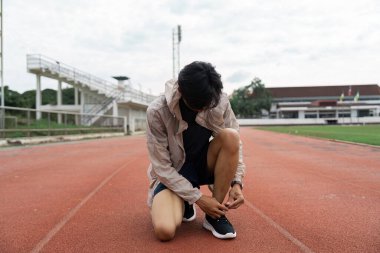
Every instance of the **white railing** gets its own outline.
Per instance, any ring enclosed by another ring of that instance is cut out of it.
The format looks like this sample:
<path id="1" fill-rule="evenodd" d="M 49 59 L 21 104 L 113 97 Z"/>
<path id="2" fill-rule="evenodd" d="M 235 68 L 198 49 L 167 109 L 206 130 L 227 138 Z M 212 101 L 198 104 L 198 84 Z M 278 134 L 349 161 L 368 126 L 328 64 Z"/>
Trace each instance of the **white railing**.
<path id="1" fill-rule="evenodd" d="M 113 84 L 102 79 L 68 65 L 48 57 L 40 55 L 36 55 L 27 55 L 27 67 L 28 71 L 34 73 L 37 71 L 41 72 L 48 71 L 55 73 L 59 76 L 75 82 L 84 84 L 90 88 L 95 89 L 109 96 L 113 96 L 117 90 L 117 85 Z"/>
<path id="2" fill-rule="evenodd" d="M 148 94 L 133 88 L 129 87 L 126 87 L 122 95 L 118 100 L 127 102 L 129 101 L 142 104 L 147 105 L 153 101 L 156 97 L 156 96 Z"/>
<path id="3" fill-rule="evenodd" d="M 121 87 L 117 85 L 97 77 L 56 60 L 39 54 L 31 54 L 27 56 L 27 68 L 29 72 L 34 73 L 39 73 L 43 75 L 44 72 L 48 71 L 51 73 L 55 73 L 58 77 L 62 77 L 72 81 L 76 83 L 80 83 L 98 91 L 105 94 L 108 97 L 112 97 L 119 101 L 124 101 L 128 102 L 130 100 L 136 103 L 140 103 L 146 105 L 153 101 L 155 98 L 155 96 L 148 94 L 136 89 L 129 87 Z"/>

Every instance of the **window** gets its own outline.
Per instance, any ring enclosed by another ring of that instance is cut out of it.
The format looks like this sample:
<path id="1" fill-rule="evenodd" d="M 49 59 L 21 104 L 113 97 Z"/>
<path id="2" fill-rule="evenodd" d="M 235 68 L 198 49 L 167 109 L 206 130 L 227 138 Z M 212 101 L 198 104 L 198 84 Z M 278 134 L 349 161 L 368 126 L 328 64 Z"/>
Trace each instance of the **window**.
<path id="1" fill-rule="evenodd" d="M 281 118 L 298 118 L 298 111 L 284 111 L 286 112 L 281 112 Z"/>
<path id="2" fill-rule="evenodd" d="M 338 111 L 338 117 L 340 118 L 351 117 L 351 112 L 348 110 L 341 110 L 343 111 Z"/>
<path id="3" fill-rule="evenodd" d="M 318 112 L 316 111 L 305 111 L 305 118 L 318 118 Z"/>
<path id="4" fill-rule="evenodd" d="M 358 110 L 358 117 L 369 117 L 370 115 L 370 111 L 368 110 Z"/>
<path id="5" fill-rule="evenodd" d="M 336 116 L 336 112 L 334 111 L 320 111 L 320 118 L 335 118 Z"/>

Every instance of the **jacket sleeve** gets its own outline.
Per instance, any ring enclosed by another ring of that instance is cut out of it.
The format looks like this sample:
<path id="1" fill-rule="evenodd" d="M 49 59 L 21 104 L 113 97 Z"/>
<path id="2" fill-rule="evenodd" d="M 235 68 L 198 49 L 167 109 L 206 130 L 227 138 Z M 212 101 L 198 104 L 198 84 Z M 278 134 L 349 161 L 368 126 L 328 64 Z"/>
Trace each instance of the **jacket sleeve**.
<path id="1" fill-rule="evenodd" d="M 227 104 L 227 108 L 224 114 L 224 120 L 226 129 L 227 128 L 232 128 L 238 131 L 239 131 L 239 125 L 237 121 L 234 113 L 229 102 Z M 234 177 L 233 181 L 237 181 L 243 183 L 243 178 L 245 174 L 245 165 L 243 161 L 243 146 L 241 141 L 240 140 L 239 153 L 239 158 L 237 170 Z"/>
<path id="2" fill-rule="evenodd" d="M 170 154 L 168 142 L 168 133 L 165 124 L 158 111 L 148 108 L 147 113 L 147 143 L 150 160 L 151 161 L 152 169 L 160 182 L 175 193 L 180 197 L 191 204 L 195 203 L 202 195 L 201 191 L 197 188 L 194 188 L 190 182 L 176 171 L 170 158 Z"/>

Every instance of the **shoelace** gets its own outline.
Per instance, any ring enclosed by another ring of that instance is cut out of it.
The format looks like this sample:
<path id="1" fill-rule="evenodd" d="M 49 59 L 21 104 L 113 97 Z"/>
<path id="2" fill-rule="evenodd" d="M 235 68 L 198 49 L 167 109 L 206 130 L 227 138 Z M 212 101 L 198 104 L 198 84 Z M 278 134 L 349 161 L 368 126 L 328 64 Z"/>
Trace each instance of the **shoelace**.
<path id="1" fill-rule="evenodd" d="M 217 219 L 217 222 L 228 224 L 230 224 L 230 223 L 226 217 L 227 216 L 221 216 L 221 217 Z"/>

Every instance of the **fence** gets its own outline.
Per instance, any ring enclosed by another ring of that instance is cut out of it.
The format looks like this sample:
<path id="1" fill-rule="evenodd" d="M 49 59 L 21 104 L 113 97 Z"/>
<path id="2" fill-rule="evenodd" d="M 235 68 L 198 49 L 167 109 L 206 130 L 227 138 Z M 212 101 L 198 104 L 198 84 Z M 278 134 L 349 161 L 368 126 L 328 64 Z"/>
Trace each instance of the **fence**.
<path id="1" fill-rule="evenodd" d="M 339 124 L 346 124 L 350 125 L 357 124 L 380 124 L 380 117 L 343 117 L 341 118 L 323 118 L 301 119 L 239 119 L 237 120 L 240 126 L 255 126 L 288 125 L 316 125 Z"/>
<path id="2" fill-rule="evenodd" d="M 84 114 L 60 111 L 50 111 L 11 107 L 0 107 L 0 138 L 16 138 L 23 137 L 46 136 L 64 135 L 73 134 L 81 134 L 113 132 L 119 132 L 127 134 L 127 121 L 126 117 L 117 117 L 108 115 Z M 83 124 L 92 120 L 91 119 L 96 119 L 91 126 L 85 125 Z M 36 113 L 41 112 L 41 119 L 36 120 Z"/>

